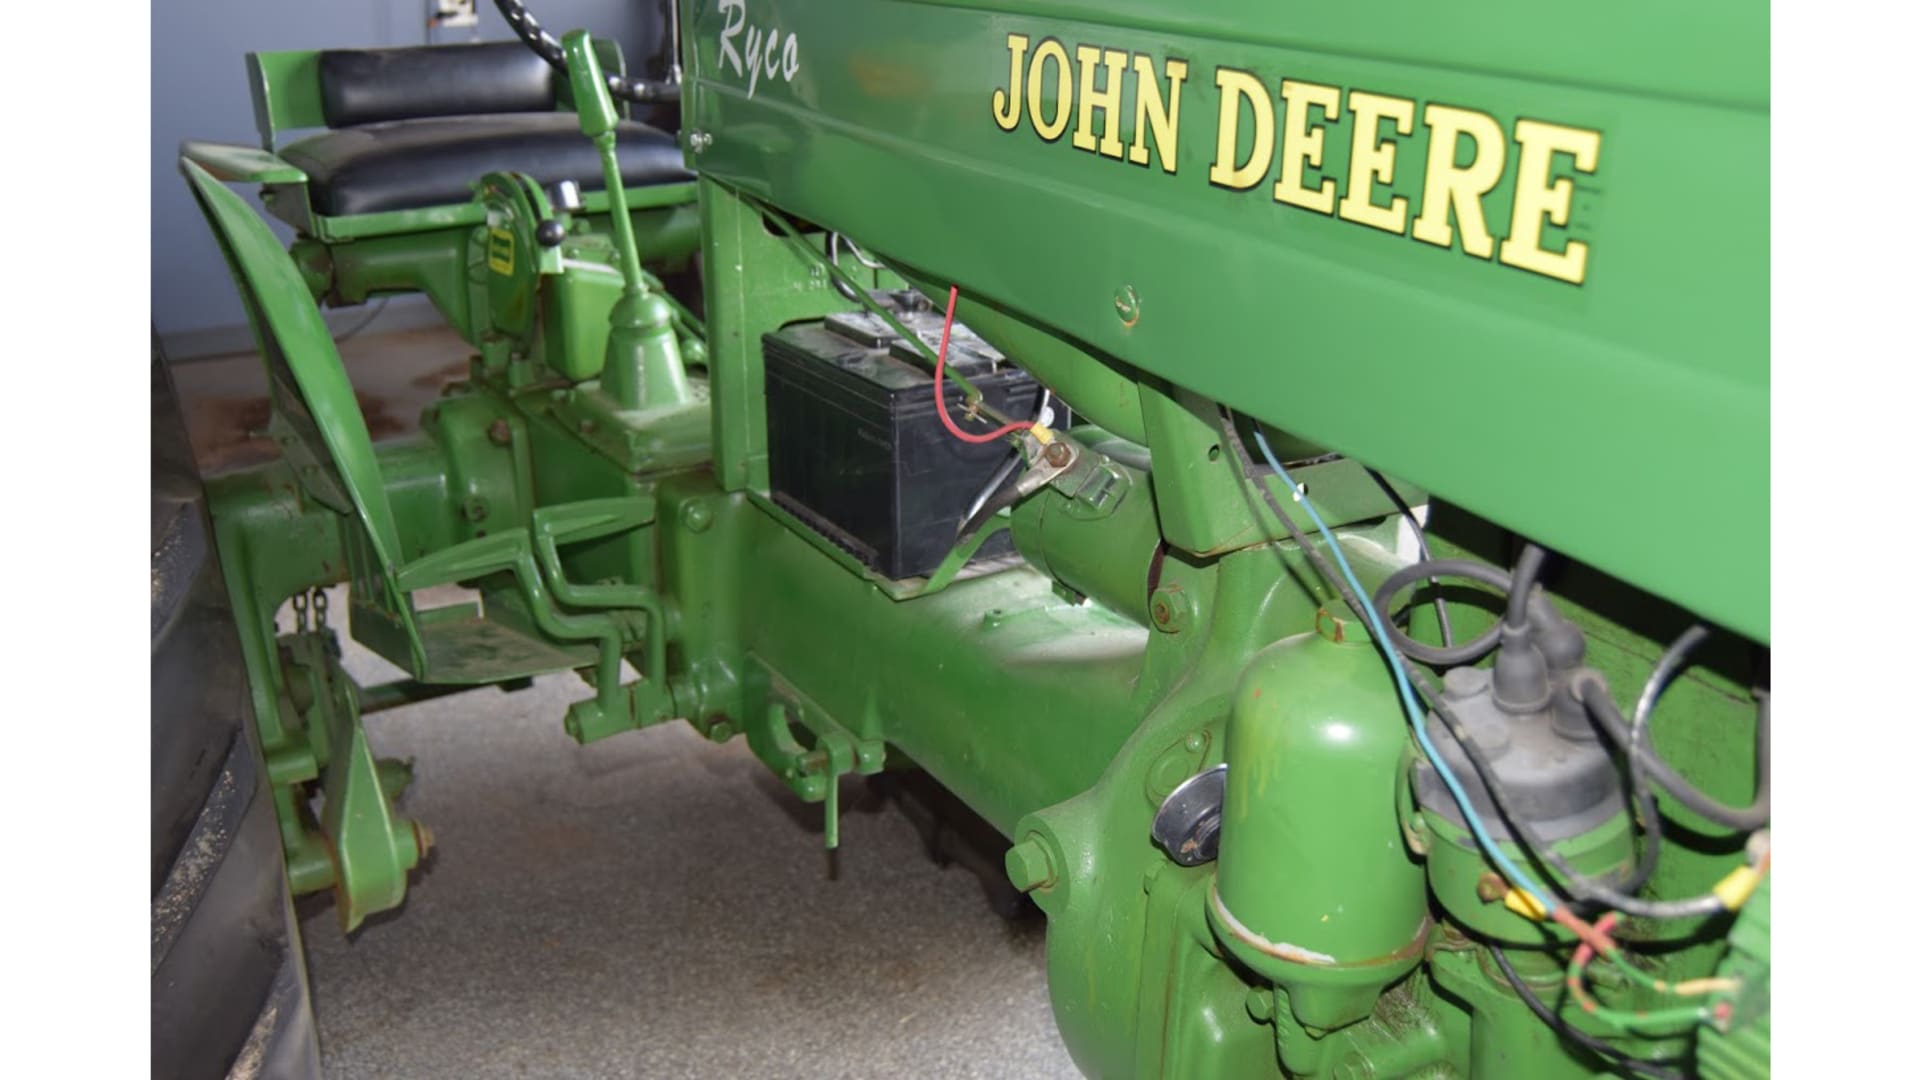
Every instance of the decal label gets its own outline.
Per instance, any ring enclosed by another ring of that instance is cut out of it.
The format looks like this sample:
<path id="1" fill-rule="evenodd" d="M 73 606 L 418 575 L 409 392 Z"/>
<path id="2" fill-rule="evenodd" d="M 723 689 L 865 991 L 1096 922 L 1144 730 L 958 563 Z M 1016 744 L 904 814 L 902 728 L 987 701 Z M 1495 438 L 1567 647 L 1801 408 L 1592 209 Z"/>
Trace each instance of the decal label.
<path id="1" fill-rule="evenodd" d="M 1216 66 L 1211 81 L 1219 97 L 1207 181 L 1231 192 L 1268 191 L 1274 204 L 1327 216 L 1579 286 L 1587 279 L 1590 243 L 1574 237 L 1576 196 L 1600 165 L 1602 132 L 1533 118 L 1519 118 L 1509 130 L 1487 112 L 1365 88 L 1346 87 Z M 1044 142 L 1057 143 L 1071 130 L 1070 148 L 1176 176 L 1188 60 L 1085 44 L 1008 33 L 989 102 L 996 129 L 1015 134 L 1023 125 Z M 1425 154 L 1413 138 L 1425 136 Z"/>
<path id="2" fill-rule="evenodd" d="M 724 19 L 718 35 L 718 67 L 723 70 L 730 68 L 735 76 L 746 81 L 748 98 L 752 98 L 761 79 L 791 83 L 800 70 L 799 45 L 796 34 L 788 34 L 783 38 L 779 27 L 769 29 L 747 24 L 747 0 L 718 0 L 717 9 Z"/>
<path id="3" fill-rule="evenodd" d="M 490 227 L 488 231 L 487 256 L 487 264 L 492 271 L 502 275 L 512 275 L 515 263 L 515 248 L 514 235 L 510 230 L 499 227 Z"/>

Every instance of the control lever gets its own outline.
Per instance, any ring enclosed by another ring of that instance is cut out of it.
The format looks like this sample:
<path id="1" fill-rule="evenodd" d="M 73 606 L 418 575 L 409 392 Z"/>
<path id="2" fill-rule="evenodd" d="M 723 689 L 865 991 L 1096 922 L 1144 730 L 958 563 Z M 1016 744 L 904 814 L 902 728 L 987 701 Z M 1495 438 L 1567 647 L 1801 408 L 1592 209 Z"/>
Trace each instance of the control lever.
<path id="1" fill-rule="evenodd" d="M 648 287 L 643 272 L 623 184 L 616 146 L 616 130 L 619 118 L 588 34 L 577 30 L 565 35 L 564 48 L 582 132 L 595 144 L 601 159 L 615 246 L 624 282 L 623 294 L 612 308 L 600 388 L 623 410 L 678 407 L 693 401 L 674 329 L 672 307 Z"/>

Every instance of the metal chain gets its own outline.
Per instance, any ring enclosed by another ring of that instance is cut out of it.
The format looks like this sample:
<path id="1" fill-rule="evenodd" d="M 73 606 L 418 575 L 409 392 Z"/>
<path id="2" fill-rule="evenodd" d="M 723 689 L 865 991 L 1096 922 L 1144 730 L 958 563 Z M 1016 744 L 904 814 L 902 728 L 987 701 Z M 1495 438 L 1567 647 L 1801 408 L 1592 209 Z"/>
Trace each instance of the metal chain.
<path id="1" fill-rule="evenodd" d="M 327 624 L 327 612 L 329 604 L 328 596 L 324 589 L 317 587 L 312 590 L 312 608 L 314 615 L 314 623 L 316 630 L 325 631 Z"/>
<path id="2" fill-rule="evenodd" d="M 524 44 L 564 77 L 568 71 L 562 44 L 545 30 L 534 15 L 516 0 L 495 0 L 497 9 Z M 677 78 L 669 82 L 658 82 L 647 80 L 631 80 L 616 74 L 609 74 L 604 77 L 613 98 L 646 104 L 680 101 L 680 86 Z"/>
<path id="3" fill-rule="evenodd" d="M 291 599 L 291 603 L 294 616 L 295 632 L 304 633 L 308 627 L 308 592 L 296 592 Z"/>

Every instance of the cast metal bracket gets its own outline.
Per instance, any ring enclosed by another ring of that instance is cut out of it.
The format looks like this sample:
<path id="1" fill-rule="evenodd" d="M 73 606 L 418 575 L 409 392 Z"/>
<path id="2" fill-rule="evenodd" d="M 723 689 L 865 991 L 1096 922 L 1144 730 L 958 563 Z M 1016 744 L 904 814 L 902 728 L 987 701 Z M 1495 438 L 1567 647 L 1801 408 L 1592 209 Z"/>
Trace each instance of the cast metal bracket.
<path id="1" fill-rule="evenodd" d="M 867 776 L 881 771 L 885 764 L 885 745 L 882 740 L 863 738 L 844 727 L 801 693 L 781 684 L 770 668 L 767 672 L 778 689 L 773 700 L 759 714 L 749 713 L 745 726 L 748 742 L 755 755 L 804 802 L 824 802 L 826 849 L 838 848 L 838 777 L 853 771 Z M 813 748 L 805 748 L 795 737 L 791 724 L 796 719 L 813 738 Z"/>

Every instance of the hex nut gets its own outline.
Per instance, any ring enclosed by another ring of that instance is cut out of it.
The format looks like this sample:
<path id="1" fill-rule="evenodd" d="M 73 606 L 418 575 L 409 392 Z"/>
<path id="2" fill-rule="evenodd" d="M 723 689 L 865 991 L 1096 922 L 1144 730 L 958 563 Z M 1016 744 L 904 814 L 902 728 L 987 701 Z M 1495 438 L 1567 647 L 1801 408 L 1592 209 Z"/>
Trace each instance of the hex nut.
<path id="1" fill-rule="evenodd" d="M 1035 889 L 1051 885 L 1055 877 L 1051 858 L 1043 841 L 1036 835 L 1030 835 L 1010 848 L 1005 858 L 1005 868 L 1011 883 L 1022 892 L 1029 892 Z"/>

